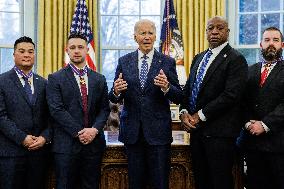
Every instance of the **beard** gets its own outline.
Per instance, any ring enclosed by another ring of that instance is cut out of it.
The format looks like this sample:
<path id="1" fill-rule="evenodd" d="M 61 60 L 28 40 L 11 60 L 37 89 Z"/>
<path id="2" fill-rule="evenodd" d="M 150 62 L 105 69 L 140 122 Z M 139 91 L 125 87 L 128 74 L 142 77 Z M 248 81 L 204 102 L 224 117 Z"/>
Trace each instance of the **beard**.
<path id="1" fill-rule="evenodd" d="M 283 52 L 282 48 L 281 48 L 277 50 L 274 46 L 270 46 L 265 49 L 261 49 L 261 51 L 263 58 L 267 61 L 273 61 L 281 58 L 282 54 L 282 50 Z"/>

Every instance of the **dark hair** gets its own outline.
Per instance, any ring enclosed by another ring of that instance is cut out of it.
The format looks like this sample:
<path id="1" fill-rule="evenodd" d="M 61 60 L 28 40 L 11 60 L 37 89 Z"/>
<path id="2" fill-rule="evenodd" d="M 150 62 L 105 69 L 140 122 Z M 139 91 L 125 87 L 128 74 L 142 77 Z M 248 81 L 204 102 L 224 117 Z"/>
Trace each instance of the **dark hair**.
<path id="1" fill-rule="evenodd" d="M 278 31 L 280 33 L 281 41 L 282 43 L 283 41 L 283 35 L 281 31 L 276 27 L 272 27 L 274 26 L 270 27 L 269 27 L 263 30 L 262 35 L 263 37 L 264 32 L 267 31 Z"/>
<path id="2" fill-rule="evenodd" d="M 35 49 L 35 45 L 31 38 L 26 36 L 23 36 L 19 38 L 15 41 L 14 46 L 14 51 L 19 43 L 23 43 L 24 42 L 33 44 L 33 45 Z"/>
<path id="3" fill-rule="evenodd" d="M 84 42 L 85 40 L 87 44 L 87 38 L 83 35 L 80 33 L 71 33 L 68 38 L 68 41 L 73 38 L 79 38 L 84 40 Z"/>

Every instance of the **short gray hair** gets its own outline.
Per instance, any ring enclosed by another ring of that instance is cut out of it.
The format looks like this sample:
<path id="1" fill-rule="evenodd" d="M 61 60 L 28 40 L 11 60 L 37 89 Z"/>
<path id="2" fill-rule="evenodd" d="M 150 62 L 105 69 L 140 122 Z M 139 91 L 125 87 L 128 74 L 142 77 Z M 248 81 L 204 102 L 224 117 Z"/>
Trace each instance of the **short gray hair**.
<path id="1" fill-rule="evenodd" d="M 135 35 L 138 31 L 139 26 L 144 23 L 146 23 L 150 24 L 152 28 L 153 28 L 155 33 L 156 33 L 156 27 L 154 22 L 150 20 L 146 19 L 142 19 L 140 20 L 135 23 L 134 29 L 134 33 Z"/>

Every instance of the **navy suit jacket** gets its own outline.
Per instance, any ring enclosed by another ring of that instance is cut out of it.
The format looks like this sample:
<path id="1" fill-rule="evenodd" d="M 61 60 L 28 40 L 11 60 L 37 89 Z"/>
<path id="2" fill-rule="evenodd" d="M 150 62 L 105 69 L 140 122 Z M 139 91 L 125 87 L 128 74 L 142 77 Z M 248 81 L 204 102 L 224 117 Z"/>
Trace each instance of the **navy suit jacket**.
<path id="1" fill-rule="evenodd" d="M 30 152 L 22 146 L 22 142 L 28 134 L 36 136 L 43 136 L 49 143 L 52 134 L 51 129 L 48 125 L 48 108 L 46 98 L 46 85 L 47 83 L 45 79 L 36 74 L 33 75 L 34 94 L 33 99 L 34 103 L 30 103 L 30 102 L 18 77 L 14 69 L 0 75 L 0 80 L 0 156 L 20 156 L 25 155 L 29 153 L 43 153 L 47 152 L 46 146 L 38 150 Z"/>
<path id="2" fill-rule="evenodd" d="M 277 63 L 267 78 L 263 86 L 264 87 L 259 87 L 261 71 L 261 63 L 253 64 L 249 69 L 249 74 L 248 81 L 246 89 L 244 105 L 246 114 L 246 123 L 250 120 L 260 120 L 264 122 L 270 130 L 268 133 L 264 133 L 258 136 L 252 135 L 248 133 L 248 131 L 244 130 L 241 137 L 244 147 L 248 149 L 261 151 L 264 152 L 284 152 L 284 61 Z"/>
<path id="3" fill-rule="evenodd" d="M 231 137 L 236 137 L 238 136 L 243 123 L 242 113 L 240 104 L 247 79 L 248 66 L 244 57 L 239 52 L 235 50 L 228 44 L 221 51 L 213 61 L 206 73 L 203 79 L 196 102 L 196 111 L 202 109 L 203 113 L 207 119 L 205 122 L 199 122 L 198 128 L 191 134 L 197 133 L 201 133 L 206 136 Z M 184 89 L 184 99 L 181 106 L 181 109 L 186 108 L 191 115 L 196 112 L 190 112 L 189 105 L 189 100 L 192 94 L 193 83 L 194 83 L 199 65 L 207 51 L 205 51 L 195 56 L 192 62 L 189 78 Z"/>
<path id="4" fill-rule="evenodd" d="M 51 115 L 54 119 L 54 128 L 53 151 L 59 153 L 76 153 L 80 151 L 83 145 L 80 142 L 77 136 L 79 131 L 83 129 L 84 127 L 82 99 L 79 87 L 76 80 L 73 72 L 70 66 L 68 66 L 48 76 L 47 95 L 48 103 Z M 95 151 L 104 149 L 105 143 L 103 129 L 110 111 L 108 97 L 106 80 L 104 76 L 98 73 L 88 69 L 88 116 L 89 126 L 98 129 L 99 133 L 90 145 L 94 146 L 91 150 Z"/>
<path id="5" fill-rule="evenodd" d="M 143 90 L 140 86 L 138 63 L 138 51 L 136 51 L 119 58 L 118 64 L 115 75 L 114 81 L 118 78 L 119 74 L 123 73 L 123 78 L 128 84 L 127 89 L 117 98 L 114 96 L 113 87 L 109 94 L 110 100 L 115 103 L 123 100 L 124 104 L 120 119 L 120 129 L 119 140 L 126 144 L 134 144 L 138 139 L 140 127 L 142 125 L 144 136 L 147 142 L 152 145 L 161 145 L 168 144 L 172 142 L 170 102 L 171 101 L 178 104 L 181 93 L 181 88 L 180 88 L 176 71 L 175 60 L 160 53 L 155 50 L 152 62 L 147 77 L 147 81 Z M 170 84 L 170 88 L 165 96 L 160 87 L 154 85 L 154 77 L 158 75 L 162 68 Z"/>

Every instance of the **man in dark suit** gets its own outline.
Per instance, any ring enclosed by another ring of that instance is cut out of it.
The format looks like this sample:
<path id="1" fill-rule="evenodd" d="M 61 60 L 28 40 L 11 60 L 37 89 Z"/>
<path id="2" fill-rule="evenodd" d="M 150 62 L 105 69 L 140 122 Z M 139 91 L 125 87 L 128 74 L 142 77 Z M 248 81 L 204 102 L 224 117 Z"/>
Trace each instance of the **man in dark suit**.
<path id="1" fill-rule="evenodd" d="M 100 178 L 100 166 L 105 146 L 105 141 L 103 128 L 110 113 L 106 81 L 104 76 L 88 68 L 86 64 L 87 46 L 87 40 L 82 34 L 71 34 L 68 39 L 67 51 L 71 61 L 67 66 L 52 74 L 48 78 L 47 95 L 50 112 L 55 121 L 54 128 L 54 142 L 52 150 L 54 152 L 56 177 L 56 189 L 71 189 L 75 188 L 88 189 L 95 189 L 99 188 Z"/>
<path id="2" fill-rule="evenodd" d="M 48 126 L 48 108 L 46 100 L 46 80 L 38 75 L 32 72 L 35 54 L 35 45 L 31 38 L 25 36 L 16 40 L 14 44 L 14 60 L 15 64 L 14 68 L 7 72 L 0 75 L 0 184 L 0 189 L 38 189 L 45 188 L 45 183 L 47 173 L 48 161 L 48 149 L 46 143 L 49 143 L 51 139 L 51 130 Z"/>
<path id="3" fill-rule="evenodd" d="M 284 189 L 284 62 L 282 58 L 282 49 L 284 46 L 282 33 L 278 28 L 270 27 L 264 30 L 261 43 L 260 44 L 262 56 L 262 61 L 253 65 L 249 69 L 249 74 L 244 103 L 246 112 L 246 123 L 244 129 L 241 134 L 239 141 L 245 151 L 246 163 L 247 161 L 248 189 L 264 189 L 271 188 Z"/>
<path id="4" fill-rule="evenodd" d="M 195 183 L 197 189 L 233 189 L 233 183 L 232 170 L 235 154 L 235 140 L 239 133 L 241 128 L 241 111 L 239 106 L 247 77 L 247 66 L 245 58 L 228 44 L 229 31 L 227 22 L 224 18 L 216 16 L 208 20 L 206 29 L 207 39 L 209 43 L 209 49 L 195 56 L 191 65 L 189 78 L 185 86 L 184 93 L 184 99 L 181 105 L 181 119 L 185 129 L 191 131 L 190 143 L 192 158 Z"/>
<path id="5" fill-rule="evenodd" d="M 113 87 L 109 94 L 111 101 L 115 103 L 124 100 L 124 106 L 121 114 L 119 140 L 125 144 L 128 160 L 129 189 L 145 189 L 146 175 L 148 175 L 153 188 L 158 189 L 167 189 L 169 185 L 170 157 L 170 152 L 172 139 L 171 124 L 170 101 L 177 102 L 179 93 L 181 96 L 181 89 L 178 81 L 174 59 L 168 57 L 156 51 L 153 47 L 156 37 L 156 28 L 153 22 L 147 19 L 136 22 L 134 29 L 134 40 L 139 44 L 139 49 L 120 58 L 119 59 L 116 71 Z"/>

